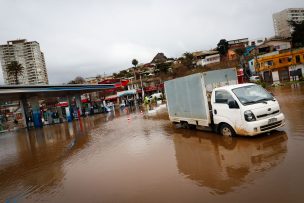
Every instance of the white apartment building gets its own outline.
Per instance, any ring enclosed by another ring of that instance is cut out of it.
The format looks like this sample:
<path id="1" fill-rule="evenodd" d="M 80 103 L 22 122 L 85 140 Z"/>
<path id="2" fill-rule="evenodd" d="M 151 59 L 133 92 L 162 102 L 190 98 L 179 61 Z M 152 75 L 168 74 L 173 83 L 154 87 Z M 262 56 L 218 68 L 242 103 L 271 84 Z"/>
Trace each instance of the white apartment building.
<path id="1" fill-rule="evenodd" d="M 24 39 L 17 40 L 7 41 L 8 44 L 0 45 L 0 58 L 5 84 L 8 85 L 15 84 L 14 76 L 8 76 L 7 71 L 7 66 L 13 61 L 17 61 L 24 67 L 23 72 L 18 78 L 19 84 L 29 85 L 42 84 L 48 84 L 48 77 L 45 63 L 44 54 L 40 51 L 40 47 L 38 42 L 34 41 L 28 42 Z"/>
<path id="2" fill-rule="evenodd" d="M 196 64 L 199 65 L 204 66 L 209 64 L 218 63 L 220 62 L 220 54 L 213 54 L 215 55 L 210 55 L 198 60 Z"/>
<path id="3" fill-rule="evenodd" d="M 291 37 L 292 30 L 293 29 L 289 26 L 288 21 L 294 21 L 298 22 L 300 21 L 304 21 L 304 8 L 289 8 L 284 10 L 273 14 L 273 21 L 275 33 L 276 36 L 287 37 Z"/>

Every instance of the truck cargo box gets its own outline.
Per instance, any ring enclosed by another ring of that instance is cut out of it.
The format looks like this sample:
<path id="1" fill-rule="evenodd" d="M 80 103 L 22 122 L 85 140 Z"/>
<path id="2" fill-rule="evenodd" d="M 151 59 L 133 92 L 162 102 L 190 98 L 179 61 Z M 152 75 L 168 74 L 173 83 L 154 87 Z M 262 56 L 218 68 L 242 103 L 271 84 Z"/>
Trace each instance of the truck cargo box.
<path id="1" fill-rule="evenodd" d="M 233 84 L 237 84 L 237 76 L 235 68 L 231 68 L 227 69 L 223 69 L 205 72 L 191 75 L 171 80 L 165 82 L 165 94 L 166 94 L 169 117 L 172 122 L 180 122 L 185 121 L 189 124 L 205 126 L 209 126 L 211 122 L 208 103 L 208 94 L 211 93 L 214 88 Z"/>

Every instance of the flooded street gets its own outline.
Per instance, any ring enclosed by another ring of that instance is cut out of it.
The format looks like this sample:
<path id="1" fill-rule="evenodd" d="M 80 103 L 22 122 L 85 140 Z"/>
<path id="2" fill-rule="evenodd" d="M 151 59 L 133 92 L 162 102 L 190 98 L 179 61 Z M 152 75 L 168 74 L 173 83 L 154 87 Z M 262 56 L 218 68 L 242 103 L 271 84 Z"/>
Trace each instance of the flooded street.
<path id="1" fill-rule="evenodd" d="M 171 125 L 165 112 L 152 116 L 145 116 L 137 112 L 127 115 L 123 113 L 105 114 L 84 118 L 79 122 L 67 123 L 45 127 L 37 130 L 21 130 L 0 135 L 0 202 L 180 202 L 303 202 L 304 194 L 303 190 L 304 178 L 304 85 L 295 87 L 281 87 L 271 90 L 279 101 L 286 118 L 286 125 L 281 129 L 270 134 L 251 138 L 241 137 L 226 139 L 215 133 L 192 130 L 176 129 Z"/>

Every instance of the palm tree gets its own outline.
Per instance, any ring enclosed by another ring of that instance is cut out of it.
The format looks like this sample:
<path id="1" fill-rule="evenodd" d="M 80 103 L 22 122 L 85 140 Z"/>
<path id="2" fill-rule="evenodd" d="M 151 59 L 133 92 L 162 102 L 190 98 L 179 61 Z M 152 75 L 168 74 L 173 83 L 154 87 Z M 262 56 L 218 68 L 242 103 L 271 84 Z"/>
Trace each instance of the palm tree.
<path id="1" fill-rule="evenodd" d="M 134 65 L 133 71 L 134 77 L 135 81 L 136 79 L 135 69 L 138 64 L 138 61 L 135 59 L 132 60 L 132 65 Z"/>
<path id="2" fill-rule="evenodd" d="M 135 58 L 134 60 L 133 58 L 132 63 L 134 66 L 135 68 L 138 64 L 138 62 Z"/>
<path id="3" fill-rule="evenodd" d="M 14 76 L 15 84 L 18 85 L 19 83 L 18 76 L 22 75 L 24 67 L 17 61 L 12 61 L 7 67 L 6 69 L 8 77 L 9 76 Z"/>

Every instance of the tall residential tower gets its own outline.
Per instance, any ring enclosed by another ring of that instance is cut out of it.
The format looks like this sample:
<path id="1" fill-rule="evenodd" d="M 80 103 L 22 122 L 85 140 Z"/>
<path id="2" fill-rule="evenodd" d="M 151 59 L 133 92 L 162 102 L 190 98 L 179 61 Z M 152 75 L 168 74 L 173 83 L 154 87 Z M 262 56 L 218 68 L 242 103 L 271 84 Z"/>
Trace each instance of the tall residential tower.
<path id="1" fill-rule="evenodd" d="M 17 40 L 7 41 L 8 44 L 0 45 L 0 57 L 3 73 L 4 80 L 6 85 L 16 84 L 15 83 L 14 77 L 7 74 L 7 66 L 13 61 L 17 61 L 24 67 L 23 72 L 18 78 L 19 84 L 31 85 L 40 84 L 48 84 L 48 78 L 47 73 L 44 56 L 40 49 L 39 43 L 35 41 L 28 42 L 24 39 Z"/>
<path id="2" fill-rule="evenodd" d="M 289 25 L 288 21 L 293 21 L 297 22 L 304 21 L 304 8 L 289 8 L 284 10 L 273 14 L 273 19 L 275 34 L 276 36 L 287 37 L 291 37 L 292 29 Z"/>

